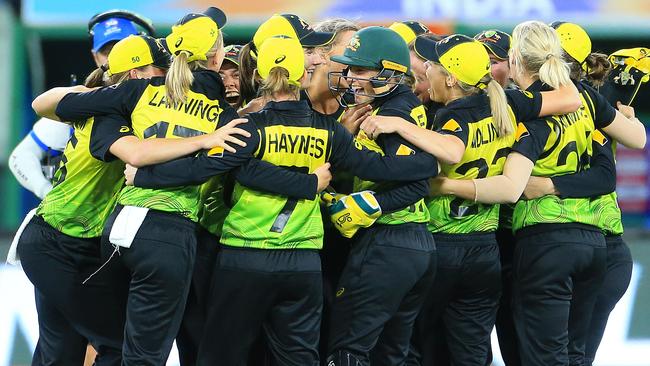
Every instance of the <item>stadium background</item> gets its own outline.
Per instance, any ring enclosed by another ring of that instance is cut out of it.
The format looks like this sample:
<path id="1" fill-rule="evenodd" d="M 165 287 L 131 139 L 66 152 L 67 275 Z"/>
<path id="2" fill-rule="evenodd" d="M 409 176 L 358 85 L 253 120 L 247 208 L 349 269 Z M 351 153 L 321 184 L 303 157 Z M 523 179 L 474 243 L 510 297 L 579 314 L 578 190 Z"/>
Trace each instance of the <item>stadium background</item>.
<path id="1" fill-rule="evenodd" d="M 79 0 L 0 0 L 0 255 L 4 258 L 11 239 L 24 214 L 38 202 L 32 194 L 19 186 L 7 168 L 7 159 L 12 149 L 29 131 L 36 117 L 29 106 L 33 96 L 47 88 L 70 84 L 70 74 L 76 74 L 81 81 L 94 66 L 89 51 L 90 45 L 86 28 L 87 20 L 95 13 L 114 8 L 129 9 L 151 18 L 158 29 L 158 36 L 166 35 L 171 25 L 187 11 L 201 11 L 212 5 L 221 7 L 228 14 L 229 22 L 224 31 L 227 44 L 248 42 L 260 22 L 274 13 L 296 13 L 310 22 L 329 17 L 345 17 L 366 24 L 389 24 L 393 21 L 414 19 L 424 22 L 439 34 L 461 33 L 472 35 L 490 27 L 509 32 L 520 21 L 529 19 L 573 21 L 584 26 L 592 37 L 594 51 L 609 53 L 618 49 L 639 46 L 650 47 L 650 0 L 328 0 L 316 1 L 294 0 L 138 0 L 83 1 Z M 650 150 L 642 152 L 618 149 L 618 190 L 626 231 L 625 237 L 632 250 L 635 266 L 630 288 L 612 315 L 596 361 L 598 366 L 650 366 L 650 210 Z M 0 365 L 29 365 L 29 355 L 37 336 L 36 317 L 31 286 L 19 269 L 0 264 Z M 650 122 L 650 86 L 646 86 L 635 102 L 637 114 L 642 121 Z"/>

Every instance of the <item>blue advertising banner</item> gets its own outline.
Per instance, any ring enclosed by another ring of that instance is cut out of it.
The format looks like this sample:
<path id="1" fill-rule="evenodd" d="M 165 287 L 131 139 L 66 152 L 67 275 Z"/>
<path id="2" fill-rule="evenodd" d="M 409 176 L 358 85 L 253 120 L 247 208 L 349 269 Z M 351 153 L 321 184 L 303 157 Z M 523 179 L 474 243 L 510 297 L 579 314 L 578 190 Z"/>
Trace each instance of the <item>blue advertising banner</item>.
<path id="1" fill-rule="evenodd" d="M 480 23 L 508 23 L 528 19 L 539 19 L 547 21 L 568 19 L 588 25 L 614 24 L 618 27 L 650 29 L 650 2 L 643 0 L 451 0 L 331 0 L 312 1 L 291 0 L 221 0 L 218 4 L 236 24 L 256 23 L 274 13 L 296 13 L 309 20 L 331 17 L 343 17 L 357 19 L 363 22 L 383 22 L 401 19 L 415 19 L 430 23 L 449 21 Z M 156 23 L 171 24 L 188 11 L 199 11 L 214 5 L 215 1 L 203 0 L 141 0 L 136 2 L 128 0 L 96 1 L 68 0 L 24 0 L 23 5 L 23 18 L 26 23 L 33 25 L 84 24 L 93 14 L 110 9 L 121 8 L 137 12 L 150 18 Z"/>

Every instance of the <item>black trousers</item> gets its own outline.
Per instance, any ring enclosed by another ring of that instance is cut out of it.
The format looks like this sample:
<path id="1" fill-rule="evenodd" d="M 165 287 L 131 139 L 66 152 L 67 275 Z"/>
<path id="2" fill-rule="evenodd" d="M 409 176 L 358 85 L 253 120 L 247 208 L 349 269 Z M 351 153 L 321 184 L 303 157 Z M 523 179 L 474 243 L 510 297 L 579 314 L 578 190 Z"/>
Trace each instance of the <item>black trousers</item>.
<path id="1" fill-rule="evenodd" d="M 585 358 L 584 365 L 591 366 L 595 358 L 596 352 L 603 336 L 609 315 L 614 308 L 617 302 L 621 299 L 628 287 L 630 282 L 632 271 L 633 262 L 629 248 L 620 235 L 606 236 L 607 254 L 607 270 L 604 281 L 598 293 L 590 322 L 585 352 Z"/>
<path id="2" fill-rule="evenodd" d="M 520 230 L 517 234 L 517 243 L 514 254 L 513 281 L 513 305 L 516 329 L 519 337 L 522 363 L 528 366 L 583 365 L 585 346 L 592 310 L 606 270 L 606 249 L 604 236 L 597 229 L 577 228 L 573 223 L 569 226 L 555 225 L 551 227 L 538 225 Z"/>
<path id="3" fill-rule="evenodd" d="M 323 282 L 323 312 L 321 326 L 321 335 L 319 349 L 321 355 L 327 355 L 330 323 L 332 309 L 336 295 L 337 287 L 344 269 L 350 250 L 353 240 L 342 236 L 339 231 L 328 222 L 324 222 L 324 233 L 323 248 L 320 252 L 322 266 Z M 320 362 L 324 365 L 326 360 L 324 357 Z M 325 217 L 329 221 L 329 216 Z"/>
<path id="4" fill-rule="evenodd" d="M 136 235 L 130 248 L 115 248 L 108 240 L 112 224 L 122 207 L 118 206 L 108 219 L 102 239 L 102 253 L 105 258 L 113 257 L 103 271 L 107 272 L 116 279 L 128 276 L 128 298 L 126 310 L 127 314 L 123 350 L 123 365 L 156 366 L 165 364 L 180 327 L 191 282 L 196 252 L 196 225 L 191 221 L 178 215 L 154 210 L 150 210 Z M 117 282 L 115 286 L 124 286 Z"/>
<path id="5" fill-rule="evenodd" d="M 434 234 L 438 252 L 438 274 L 416 323 L 408 365 L 485 365 L 490 347 L 490 334 L 494 325 L 501 292 L 501 269 L 499 257 L 499 251 L 494 233 L 475 233 L 471 234 Z M 446 339 L 446 346 L 440 343 L 439 339 Z"/>
<path id="6" fill-rule="evenodd" d="M 400 365 L 406 360 L 413 324 L 435 276 L 436 264 L 436 247 L 433 239 L 424 224 L 409 223 L 400 225 L 376 225 L 360 233 L 358 240 L 351 249 L 346 266 L 341 277 L 332 310 L 332 316 L 330 320 L 329 349 L 328 361 L 335 365 Z"/>
<path id="7" fill-rule="evenodd" d="M 319 254 L 314 250 L 268 250 L 222 246 L 217 256 L 217 262 L 213 275 L 208 303 L 208 314 L 203 337 L 199 349 L 198 366 L 240 366 L 246 364 L 251 346 L 262 330 L 274 359 L 274 365 L 299 366 L 319 366 L 318 348 L 322 306 L 322 278 Z"/>
<path id="8" fill-rule="evenodd" d="M 176 340 L 179 356 L 180 366 L 191 366 L 196 365 L 200 341 L 203 334 L 207 315 L 207 300 L 213 271 L 215 266 L 219 243 L 219 238 L 199 225 L 197 239 L 196 259 L 192 276 L 190 288 L 184 312 L 179 331 L 177 335 Z"/>
<path id="9" fill-rule="evenodd" d="M 39 338 L 31 365 L 82 365 L 86 351 L 86 346 L 90 342 L 98 352 L 95 364 L 99 366 L 106 365 L 120 365 L 124 330 L 126 293 L 125 288 L 117 288 L 112 285 L 112 279 L 104 272 L 100 272 L 84 283 L 87 278 L 101 266 L 100 247 L 99 238 L 85 239 L 68 236 L 53 228 L 38 216 L 34 216 L 23 232 L 18 245 L 18 250 L 24 271 L 35 287 L 36 303 L 39 326 Z"/>
<path id="10" fill-rule="evenodd" d="M 515 328 L 512 304 L 512 273 L 514 252 L 516 241 L 511 229 L 500 229 L 496 231 L 496 237 L 499 248 L 501 264 L 501 271 L 502 293 L 496 319 L 496 330 L 499 346 L 503 360 L 506 366 L 521 366 L 521 360 L 519 354 L 519 347 L 518 340 Z M 491 354 L 486 365 L 491 364 L 492 360 Z"/>

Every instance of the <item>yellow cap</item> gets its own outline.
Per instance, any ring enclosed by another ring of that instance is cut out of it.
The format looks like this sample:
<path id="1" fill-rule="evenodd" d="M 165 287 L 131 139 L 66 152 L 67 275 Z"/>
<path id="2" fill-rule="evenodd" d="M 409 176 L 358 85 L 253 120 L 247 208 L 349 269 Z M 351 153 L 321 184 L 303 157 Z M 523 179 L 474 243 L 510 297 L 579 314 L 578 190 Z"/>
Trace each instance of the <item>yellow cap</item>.
<path id="1" fill-rule="evenodd" d="M 266 39 L 275 36 L 284 36 L 297 39 L 303 47 L 318 47 L 327 45 L 333 41 L 335 34 L 328 32 L 315 32 L 304 20 L 297 16 L 292 14 L 276 14 L 260 25 L 253 38 L 253 42 L 256 49 L 259 49 Z"/>
<path id="2" fill-rule="evenodd" d="M 304 62 L 304 54 L 302 46 L 297 39 L 284 36 L 274 36 L 265 40 L 258 52 L 257 68 L 259 75 L 263 78 L 267 78 L 272 69 L 276 67 L 280 67 L 288 71 L 289 75 L 289 82 L 295 85 L 300 85 L 299 81 L 304 74 L 305 69 Z"/>
<path id="3" fill-rule="evenodd" d="M 166 45 L 171 54 L 178 56 L 183 50 L 189 54 L 188 62 L 198 60 L 206 60 L 206 54 L 214 45 L 218 36 L 219 28 L 216 22 L 208 16 L 201 14 L 192 14 L 192 16 L 186 16 L 182 22 L 172 27 L 172 32 L 166 38 Z"/>
<path id="4" fill-rule="evenodd" d="M 170 57 L 159 41 L 149 36 L 141 35 L 131 35 L 117 42 L 109 54 L 107 61 L 108 67 L 107 71 L 109 76 L 127 71 L 136 68 L 152 64 L 157 67 L 162 68 L 168 68 Z"/>
<path id="5" fill-rule="evenodd" d="M 586 65 L 584 62 L 591 52 L 592 46 L 591 39 L 585 30 L 577 24 L 564 22 L 553 22 L 551 25 L 556 31 L 560 39 L 563 50 L 576 61 L 582 65 L 582 68 L 586 70 Z"/>
<path id="6" fill-rule="evenodd" d="M 464 35 L 454 34 L 436 42 L 425 37 L 417 37 L 415 41 L 414 48 L 415 52 L 422 58 L 441 64 L 447 71 L 459 80 L 467 84 L 483 89 L 487 86 L 479 81 L 491 72 L 490 63 L 490 58 L 483 44 L 475 40 Z"/>
<path id="7" fill-rule="evenodd" d="M 406 43 L 407 45 L 414 41 L 416 37 L 422 34 L 429 33 L 429 29 L 423 24 L 419 22 L 413 21 L 407 21 L 403 22 L 395 22 L 388 28 L 398 33 Z"/>

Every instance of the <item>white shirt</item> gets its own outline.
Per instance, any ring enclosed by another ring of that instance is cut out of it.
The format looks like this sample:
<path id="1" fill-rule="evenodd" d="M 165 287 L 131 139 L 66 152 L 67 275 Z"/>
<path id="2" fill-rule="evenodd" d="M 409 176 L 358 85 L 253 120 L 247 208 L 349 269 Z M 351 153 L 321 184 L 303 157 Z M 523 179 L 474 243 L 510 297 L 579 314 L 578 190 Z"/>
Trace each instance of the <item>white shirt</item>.
<path id="1" fill-rule="evenodd" d="M 41 166 L 41 162 L 50 151 L 63 151 L 71 135 L 72 130 L 70 126 L 64 123 L 45 118 L 41 118 L 34 125 L 32 130 L 16 147 L 12 152 L 9 159 L 9 167 L 16 178 L 21 185 L 32 192 L 42 200 L 52 188 L 52 184 L 45 176 Z"/>

